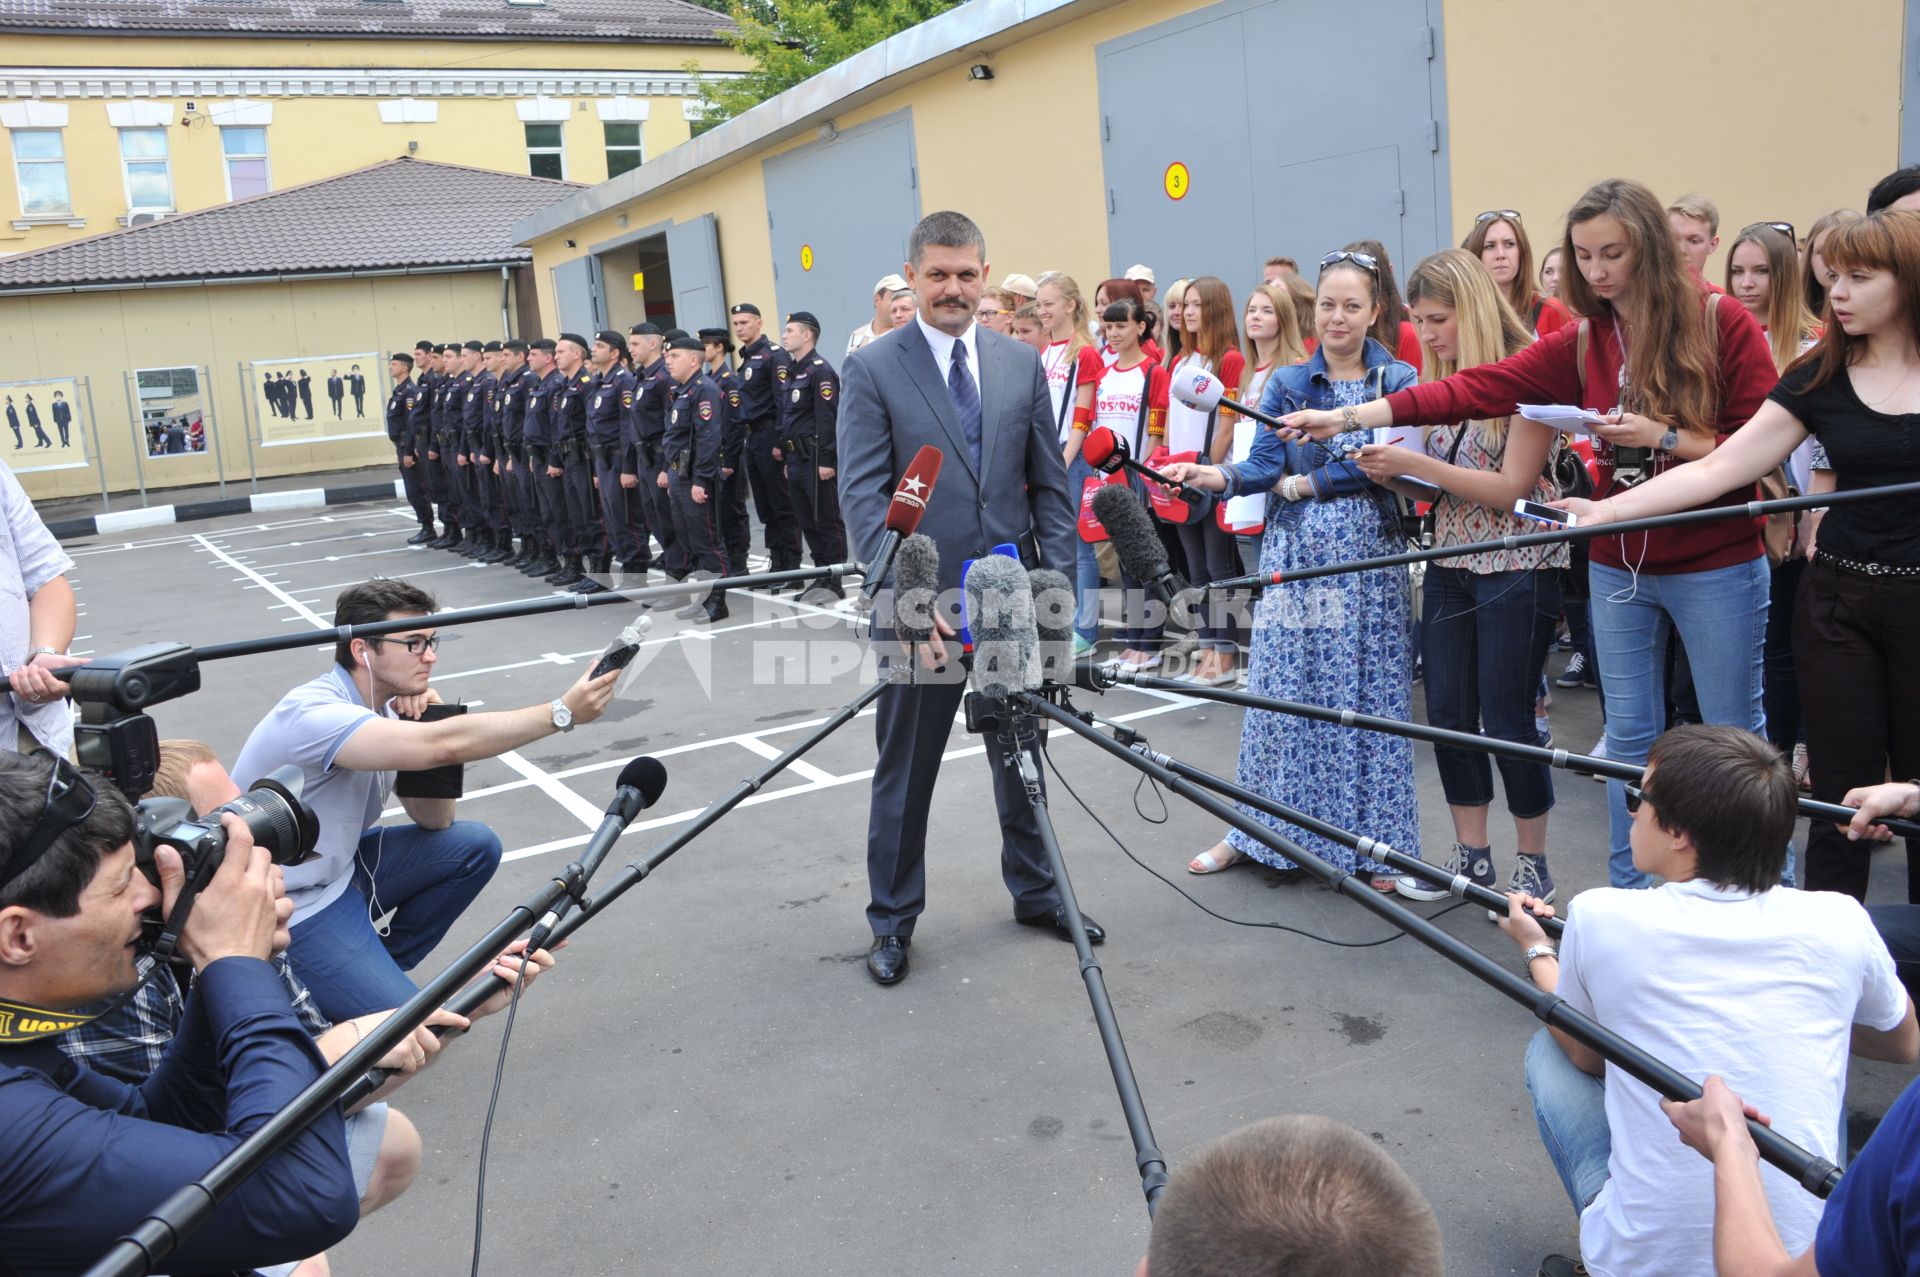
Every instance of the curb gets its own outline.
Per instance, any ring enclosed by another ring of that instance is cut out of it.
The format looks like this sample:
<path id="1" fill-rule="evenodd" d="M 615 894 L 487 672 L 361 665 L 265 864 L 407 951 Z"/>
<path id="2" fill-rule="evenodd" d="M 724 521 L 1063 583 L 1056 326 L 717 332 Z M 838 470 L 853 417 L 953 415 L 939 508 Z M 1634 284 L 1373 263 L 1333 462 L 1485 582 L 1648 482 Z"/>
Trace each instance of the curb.
<path id="1" fill-rule="evenodd" d="M 404 481 L 397 479 L 388 482 L 361 484 L 347 487 L 298 489 L 175 505 L 155 506 L 49 522 L 45 525 L 57 540 L 68 540 L 245 513 L 262 513 L 354 503 L 392 498 L 405 500 Z"/>

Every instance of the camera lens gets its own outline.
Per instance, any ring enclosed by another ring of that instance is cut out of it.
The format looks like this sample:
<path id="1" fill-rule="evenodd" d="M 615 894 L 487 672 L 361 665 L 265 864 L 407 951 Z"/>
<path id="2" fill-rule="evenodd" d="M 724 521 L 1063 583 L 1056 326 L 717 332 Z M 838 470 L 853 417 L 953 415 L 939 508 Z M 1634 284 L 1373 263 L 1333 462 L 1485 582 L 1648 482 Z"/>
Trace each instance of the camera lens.
<path id="1" fill-rule="evenodd" d="M 303 777 L 298 767 L 285 766 L 261 779 L 252 790 L 207 815 L 204 819 L 217 824 L 222 813 L 231 812 L 239 816 L 248 828 L 256 845 L 266 849 L 275 864 L 293 865 L 312 860 L 319 830 L 317 814 L 300 797 Z"/>

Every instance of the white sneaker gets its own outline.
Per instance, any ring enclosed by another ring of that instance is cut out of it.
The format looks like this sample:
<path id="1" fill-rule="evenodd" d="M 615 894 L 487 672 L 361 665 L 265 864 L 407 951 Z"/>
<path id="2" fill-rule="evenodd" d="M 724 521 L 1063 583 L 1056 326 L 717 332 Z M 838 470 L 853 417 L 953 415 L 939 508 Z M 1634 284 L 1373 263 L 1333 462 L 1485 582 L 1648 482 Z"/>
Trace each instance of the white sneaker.
<path id="1" fill-rule="evenodd" d="M 1124 661 L 1118 662 L 1117 667 L 1123 673 L 1141 672 L 1157 668 L 1162 664 L 1162 655 L 1156 652 L 1147 654 L 1143 661 Z"/>
<path id="2" fill-rule="evenodd" d="M 1605 735 L 1603 733 L 1589 752 L 1589 756 L 1598 759 L 1604 760 L 1608 758 Z M 1604 776 L 1590 773 L 1590 779 L 1603 783 L 1609 778 Z"/>

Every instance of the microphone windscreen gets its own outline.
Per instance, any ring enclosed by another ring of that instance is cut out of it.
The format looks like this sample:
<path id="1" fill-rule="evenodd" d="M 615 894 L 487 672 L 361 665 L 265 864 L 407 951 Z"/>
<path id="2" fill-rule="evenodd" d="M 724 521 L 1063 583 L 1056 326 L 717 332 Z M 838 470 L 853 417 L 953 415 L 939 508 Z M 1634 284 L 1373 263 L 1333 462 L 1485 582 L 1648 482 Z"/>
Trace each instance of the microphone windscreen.
<path id="1" fill-rule="evenodd" d="M 1173 398 L 1190 408 L 1209 413 L 1218 406 L 1226 390 L 1219 377 L 1194 364 L 1189 364 L 1174 371 L 1170 381 L 1170 392 Z"/>
<path id="2" fill-rule="evenodd" d="M 1089 432 L 1083 442 L 1081 455 L 1088 465 L 1104 472 L 1119 468 L 1128 455 L 1124 442 L 1109 427 L 1101 426 Z"/>
<path id="3" fill-rule="evenodd" d="M 667 773 L 665 767 L 657 758 L 650 756 L 639 756 L 629 761 L 621 770 L 616 788 L 631 788 L 639 791 L 643 796 L 646 806 L 651 806 L 659 799 L 667 784 Z"/>
<path id="4" fill-rule="evenodd" d="M 1137 495 L 1129 486 L 1116 484 L 1101 487 L 1095 494 L 1092 501 L 1094 515 L 1106 530 L 1122 569 L 1137 582 L 1150 583 L 1159 580 L 1168 570 L 1164 547 Z"/>
<path id="5" fill-rule="evenodd" d="M 930 444 L 921 447 L 905 470 L 890 500 L 885 517 L 885 527 L 904 536 L 914 533 L 924 513 L 934 485 L 937 481 L 944 457 L 941 450 Z"/>
<path id="6" fill-rule="evenodd" d="M 975 691 L 992 699 L 1002 700 L 1030 686 L 1038 686 L 1036 663 L 1038 643 L 1030 581 L 1026 570 L 1016 559 L 996 554 L 975 560 L 964 582 L 969 627 L 974 641 L 972 677 Z"/>
<path id="7" fill-rule="evenodd" d="M 1068 681 L 1073 657 L 1074 623 L 1077 610 L 1077 602 L 1072 584 L 1064 574 L 1053 569 L 1039 568 L 1028 573 L 1033 599 L 1038 646 L 1039 674 L 1042 683 Z"/>
<path id="8" fill-rule="evenodd" d="M 903 643 L 929 642 L 934 632 L 934 619 L 939 591 L 939 553 L 937 545 L 925 535 L 916 533 L 902 539 L 896 554 L 894 564 L 894 634 Z"/>

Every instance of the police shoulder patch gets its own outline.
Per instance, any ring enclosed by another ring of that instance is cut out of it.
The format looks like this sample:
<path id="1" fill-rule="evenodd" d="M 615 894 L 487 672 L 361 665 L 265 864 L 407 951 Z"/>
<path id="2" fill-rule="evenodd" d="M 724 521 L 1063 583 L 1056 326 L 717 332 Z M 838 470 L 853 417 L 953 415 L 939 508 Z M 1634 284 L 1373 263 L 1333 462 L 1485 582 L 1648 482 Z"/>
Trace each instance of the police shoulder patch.
<path id="1" fill-rule="evenodd" d="M 622 402 L 624 407 L 632 408 L 634 399 L 632 391 L 627 391 L 622 393 Z"/>
<path id="2" fill-rule="evenodd" d="M 819 397 L 824 400 L 829 400 L 833 399 L 834 387 L 831 382 L 823 382 L 819 389 Z"/>
<path id="3" fill-rule="evenodd" d="M 698 406 L 698 414 L 701 420 L 706 421 L 711 420 L 713 413 L 712 405 L 710 401 L 702 400 Z"/>

